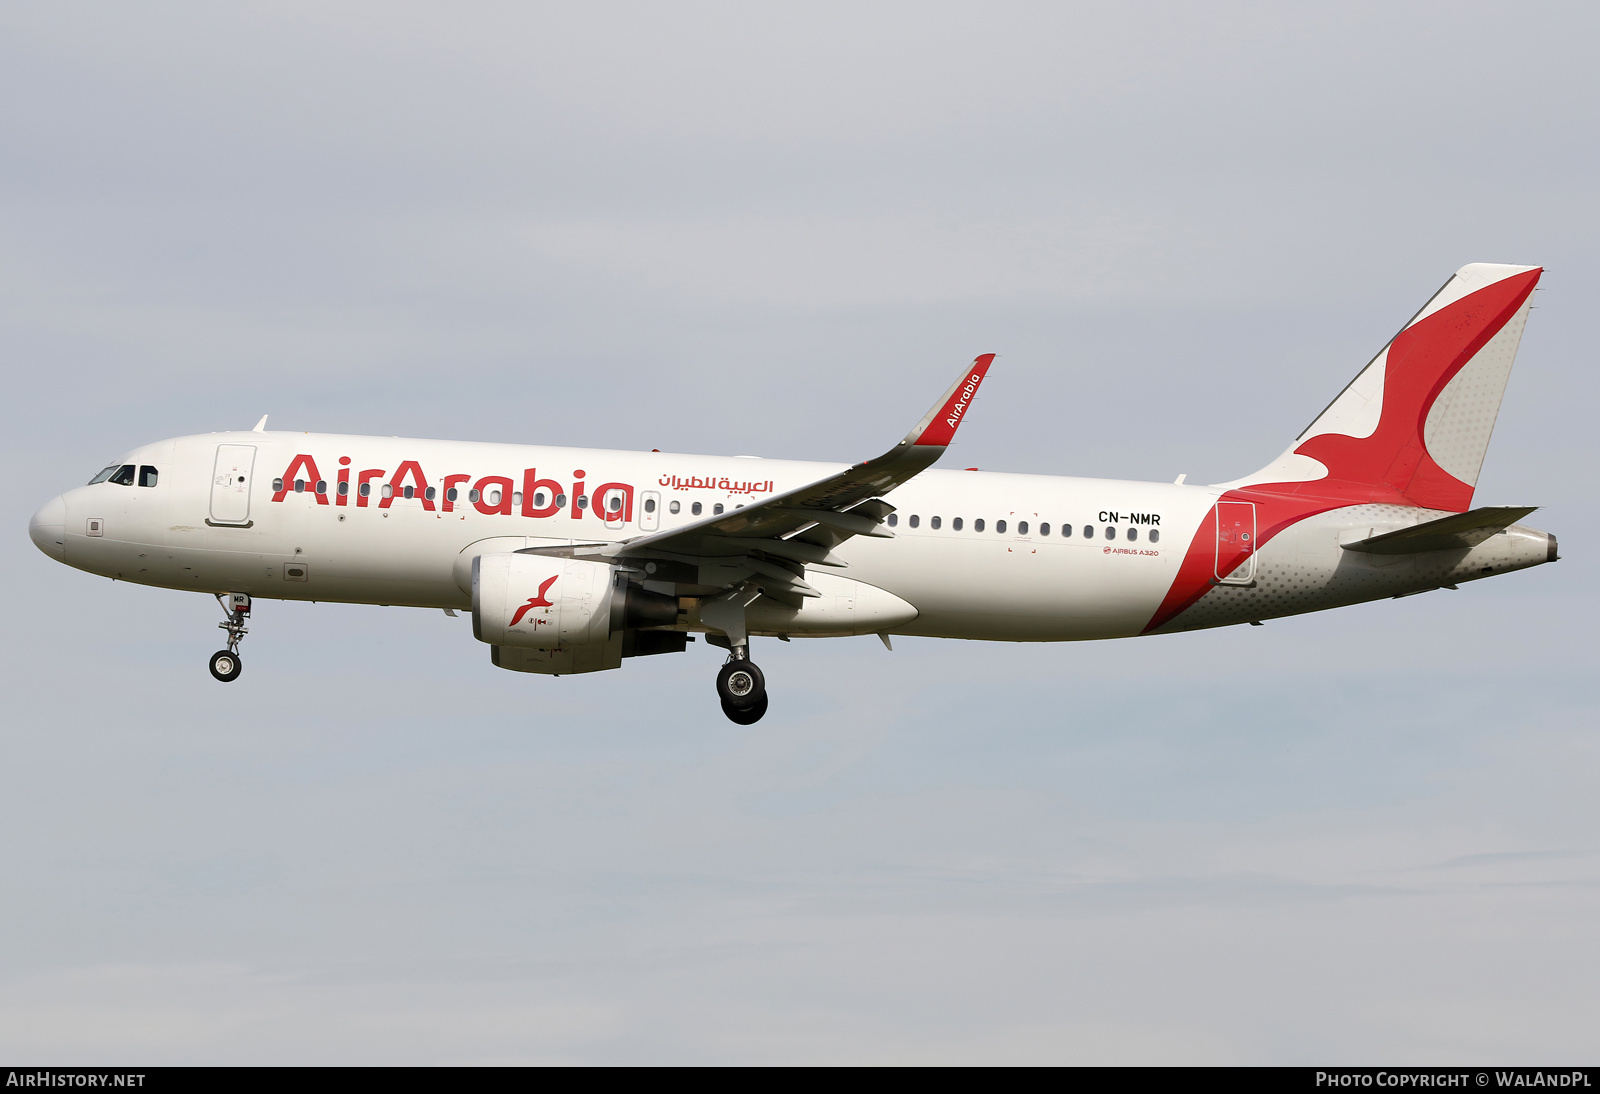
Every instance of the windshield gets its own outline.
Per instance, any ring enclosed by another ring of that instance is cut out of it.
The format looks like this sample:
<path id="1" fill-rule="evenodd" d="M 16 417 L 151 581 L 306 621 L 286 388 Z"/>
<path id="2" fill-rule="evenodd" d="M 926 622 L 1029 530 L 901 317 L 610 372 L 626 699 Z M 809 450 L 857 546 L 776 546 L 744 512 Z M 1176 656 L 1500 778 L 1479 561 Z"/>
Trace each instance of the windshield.
<path id="1" fill-rule="evenodd" d="M 122 465 L 113 464 L 105 468 L 94 477 L 90 481 L 88 485 L 94 485 L 107 481 Z"/>

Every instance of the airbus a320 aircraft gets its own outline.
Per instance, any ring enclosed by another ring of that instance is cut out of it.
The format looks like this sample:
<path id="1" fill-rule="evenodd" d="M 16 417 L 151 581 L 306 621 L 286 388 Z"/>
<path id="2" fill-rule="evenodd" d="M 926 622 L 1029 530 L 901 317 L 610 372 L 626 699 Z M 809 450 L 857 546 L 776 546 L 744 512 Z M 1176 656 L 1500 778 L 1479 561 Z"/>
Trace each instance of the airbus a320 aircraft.
<path id="1" fill-rule="evenodd" d="M 751 725 L 768 709 L 764 677 L 750 657 L 750 638 L 915 635 L 1014 642 L 1121 638 L 1232 625 L 1433 590 L 1556 560 L 1556 538 L 1518 523 L 1533 507 L 1472 507 L 1474 489 L 1541 268 L 1473 263 L 1459 270 L 1273 463 L 1237 481 L 1208 486 L 929 469 L 949 445 L 994 359 L 981 355 L 905 438 L 882 456 L 853 465 L 283 432 L 216 433 L 162 441 L 133 450 L 83 485 L 49 501 L 30 520 L 30 538 L 54 560 L 117 580 L 214 594 L 223 608 L 227 645 L 209 665 L 219 682 L 240 676 L 239 647 L 255 597 L 465 609 L 496 667 L 553 676 L 619 668 L 626 658 L 684 651 L 694 632 L 729 652 L 716 680 L 721 706 L 732 721 Z"/>

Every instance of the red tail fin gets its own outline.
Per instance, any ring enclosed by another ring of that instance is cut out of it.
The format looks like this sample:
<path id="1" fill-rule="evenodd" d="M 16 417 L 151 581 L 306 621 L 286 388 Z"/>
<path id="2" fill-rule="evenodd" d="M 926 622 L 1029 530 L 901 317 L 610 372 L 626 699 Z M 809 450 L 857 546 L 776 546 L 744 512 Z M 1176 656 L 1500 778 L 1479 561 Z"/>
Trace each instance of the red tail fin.
<path id="1" fill-rule="evenodd" d="M 1334 493 L 1450 511 L 1467 511 L 1541 268 L 1476 264 L 1463 267 L 1275 463 L 1235 485 L 1263 489 L 1292 484 L 1296 493 Z"/>

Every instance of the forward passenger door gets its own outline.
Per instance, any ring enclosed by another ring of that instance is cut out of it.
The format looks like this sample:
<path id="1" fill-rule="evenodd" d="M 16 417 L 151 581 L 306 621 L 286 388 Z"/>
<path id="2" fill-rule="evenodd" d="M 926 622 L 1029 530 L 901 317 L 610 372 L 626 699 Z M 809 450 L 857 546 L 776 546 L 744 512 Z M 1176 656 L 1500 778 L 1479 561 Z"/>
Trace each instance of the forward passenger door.
<path id="1" fill-rule="evenodd" d="M 217 449 L 212 479 L 209 523 L 215 525 L 248 526 L 251 521 L 249 516 L 255 446 L 228 444 L 220 444 Z"/>

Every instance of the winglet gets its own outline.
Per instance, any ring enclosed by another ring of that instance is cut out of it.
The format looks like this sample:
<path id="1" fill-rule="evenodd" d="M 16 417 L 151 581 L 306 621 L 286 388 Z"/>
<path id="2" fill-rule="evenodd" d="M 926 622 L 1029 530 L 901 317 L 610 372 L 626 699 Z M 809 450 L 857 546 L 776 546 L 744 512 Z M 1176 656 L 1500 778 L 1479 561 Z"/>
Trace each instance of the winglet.
<path id="1" fill-rule="evenodd" d="M 967 372 L 963 374 L 947 392 L 945 396 L 906 437 L 904 442 L 917 446 L 948 446 L 996 355 L 989 352 L 976 358 Z"/>
<path id="2" fill-rule="evenodd" d="M 264 432 L 266 423 L 269 415 L 264 414 L 257 424 L 253 427 L 252 431 L 257 432 Z"/>

